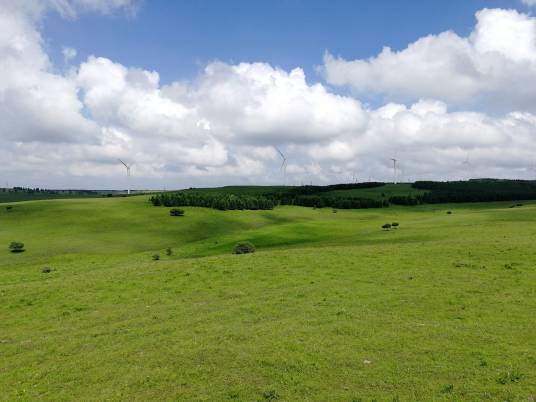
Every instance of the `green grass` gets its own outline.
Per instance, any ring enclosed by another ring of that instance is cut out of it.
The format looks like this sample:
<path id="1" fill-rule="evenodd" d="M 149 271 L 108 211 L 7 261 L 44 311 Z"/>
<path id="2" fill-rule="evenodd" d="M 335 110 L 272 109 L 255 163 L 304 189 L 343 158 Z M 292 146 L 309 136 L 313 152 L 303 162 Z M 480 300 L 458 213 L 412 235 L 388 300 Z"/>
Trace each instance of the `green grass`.
<path id="1" fill-rule="evenodd" d="M 19 191 L 3 190 L 0 193 L 0 203 L 6 203 L 36 200 L 59 199 L 85 198 L 98 197 L 102 197 L 103 195 L 96 192 L 92 194 L 85 192 L 78 192 L 78 193 L 74 190 L 70 193 L 66 191 L 65 192 L 55 193 L 44 191 L 33 192 L 20 190 Z"/>
<path id="2" fill-rule="evenodd" d="M 169 217 L 167 208 L 150 206 L 146 196 L 123 198 L 37 201 L 16 203 L 10 212 L 0 205 L 0 273 L 0 400 L 39 400 L 322 401 L 519 401 L 536 394 L 536 272 L 534 262 L 534 240 L 536 233 L 536 203 L 509 209 L 511 203 L 442 205 L 366 210 L 341 210 L 282 207 L 269 211 L 222 211 L 185 207 L 186 217 Z M 230 254 L 234 243 L 245 239 L 255 243 L 258 253 L 238 256 Z M 11 241 L 24 241 L 27 252 L 12 255 L 6 249 Z M 399 230 L 381 231 L 382 223 L 400 222 Z M 53 268 L 49 274 L 40 272 L 44 265 Z M 161 255 L 160 262 L 150 259 L 155 252 Z M 173 256 L 165 256 L 167 246 L 173 249 Z"/>

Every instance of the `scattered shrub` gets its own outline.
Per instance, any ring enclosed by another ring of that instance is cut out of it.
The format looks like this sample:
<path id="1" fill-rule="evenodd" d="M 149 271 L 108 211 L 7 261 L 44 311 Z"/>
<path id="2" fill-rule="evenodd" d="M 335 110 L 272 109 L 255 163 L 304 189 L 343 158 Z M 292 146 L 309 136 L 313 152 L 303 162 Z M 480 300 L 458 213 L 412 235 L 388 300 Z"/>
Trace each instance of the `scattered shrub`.
<path id="1" fill-rule="evenodd" d="M 499 384 L 504 385 L 508 383 L 515 383 L 519 382 L 522 378 L 524 376 L 520 372 L 516 370 L 511 370 L 513 371 L 508 371 L 503 373 L 497 378 L 496 382 Z"/>
<path id="2" fill-rule="evenodd" d="M 13 208 L 13 206 L 7 206 L 5 207 L 8 212 L 12 210 Z"/>
<path id="3" fill-rule="evenodd" d="M 234 254 L 243 254 L 252 253 L 256 251 L 256 249 L 254 245 L 250 242 L 245 241 L 247 242 L 242 242 L 235 245 L 234 250 Z"/>
<path id="4" fill-rule="evenodd" d="M 391 224 L 389 223 L 385 223 L 387 224 L 382 225 L 382 229 L 387 230 L 391 229 Z"/>
<path id="5" fill-rule="evenodd" d="M 43 273 L 49 273 L 53 270 L 49 267 L 43 267 L 41 271 Z"/>
<path id="6" fill-rule="evenodd" d="M 12 241 L 9 246 L 9 250 L 14 253 L 23 252 L 25 251 L 24 247 L 24 243 L 20 242 Z"/>
<path id="7" fill-rule="evenodd" d="M 160 256 L 159 254 L 156 254 L 152 255 L 152 260 L 156 261 L 159 260 L 160 260 Z"/>
<path id="8" fill-rule="evenodd" d="M 263 396 L 266 401 L 273 401 L 279 399 L 279 397 L 278 393 L 274 390 L 271 390 L 263 392 Z"/>
<path id="9" fill-rule="evenodd" d="M 450 215 L 452 214 L 452 211 L 447 211 L 447 214 Z"/>
<path id="10" fill-rule="evenodd" d="M 171 248 L 167 248 L 166 250 L 166 254 L 167 256 L 171 256 L 173 253 Z"/>
<path id="11" fill-rule="evenodd" d="M 392 228 L 397 229 L 399 227 L 399 223 L 398 222 L 394 222 L 391 224 Z"/>
<path id="12" fill-rule="evenodd" d="M 170 216 L 184 216 L 184 210 L 177 208 L 172 208 L 169 213 L 170 213 Z"/>
<path id="13" fill-rule="evenodd" d="M 337 210 L 335 209 L 332 210 L 333 213 L 337 213 Z"/>

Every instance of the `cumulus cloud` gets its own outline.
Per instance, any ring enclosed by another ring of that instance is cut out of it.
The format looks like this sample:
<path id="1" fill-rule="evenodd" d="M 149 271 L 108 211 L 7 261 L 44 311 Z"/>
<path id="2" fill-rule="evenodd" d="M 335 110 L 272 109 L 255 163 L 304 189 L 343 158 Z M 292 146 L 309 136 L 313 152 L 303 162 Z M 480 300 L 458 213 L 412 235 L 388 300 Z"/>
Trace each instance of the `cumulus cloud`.
<path id="1" fill-rule="evenodd" d="M 387 49 L 371 60 L 347 61 L 327 55 L 325 69 L 330 84 L 352 85 L 358 93 L 378 92 L 394 99 L 376 108 L 365 107 L 356 97 L 337 94 L 321 83 L 310 83 L 301 67 L 289 71 L 264 63 L 209 63 L 195 79 L 162 85 L 158 72 L 124 65 L 105 57 L 91 56 L 62 73 L 51 64 L 39 28 L 39 17 L 52 10 L 72 19 L 80 12 L 112 13 L 140 3 L 123 0 L 60 0 L 19 2 L 0 0 L 0 109 L 1 173 L 19 185 L 97 187 L 124 186 L 124 168 L 116 162 L 119 157 L 133 164 L 134 186 L 149 188 L 211 185 L 235 183 L 283 183 L 284 179 L 275 147 L 282 149 L 288 158 L 287 183 L 319 183 L 356 180 L 390 180 L 392 156 L 398 159 L 403 179 L 464 178 L 471 176 L 528 177 L 536 147 L 536 116 L 527 100 L 533 99 L 531 75 L 536 61 L 532 34 L 533 18 L 513 11 L 483 10 L 477 14 L 478 23 L 470 36 L 464 39 L 451 32 L 423 38 L 399 53 Z M 519 107 L 504 108 L 500 113 L 489 114 L 481 107 L 491 93 L 506 96 Z M 77 51 L 64 47 L 65 60 L 72 63 Z M 460 111 L 460 105 L 476 103 L 481 111 Z M 507 78 L 516 91 L 505 92 Z M 518 80 L 528 78 L 523 86 Z"/>
<path id="2" fill-rule="evenodd" d="M 62 53 L 64 58 L 64 62 L 67 63 L 71 61 L 77 54 L 77 50 L 71 47 L 64 46 L 62 49 Z"/>
<path id="3" fill-rule="evenodd" d="M 536 18 L 512 10 L 484 9 L 476 13 L 477 24 L 469 37 L 461 37 L 450 31 L 421 38 L 401 51 L 394 51 L 386 47 L 375 57 L 368 59 L 348 60 L 326 53 L 324 61 L 324 70 L 327 81 L 335 85 L 349 85 L 359 94 L 377 93 L 388 99 L 409 102 L 424 98 L 440 99 L 459 107 L 476 107 L 505 112 L 514 109 L 536 112 Z"/>
<path id="4" fill-rule="evenodd" d="M 56 12 L 66 18 L 76 18 L 78 14 L 89 12 L 94 12 L 107 15 L 120 11 L 125 13 L 130 16 L 134 16 L 140 9 L 142 0 L 0 0 L 0 9 L 13 14 L 18 14 L 34 20 L 41 18 L 44 14 L 51 11 Z"/>

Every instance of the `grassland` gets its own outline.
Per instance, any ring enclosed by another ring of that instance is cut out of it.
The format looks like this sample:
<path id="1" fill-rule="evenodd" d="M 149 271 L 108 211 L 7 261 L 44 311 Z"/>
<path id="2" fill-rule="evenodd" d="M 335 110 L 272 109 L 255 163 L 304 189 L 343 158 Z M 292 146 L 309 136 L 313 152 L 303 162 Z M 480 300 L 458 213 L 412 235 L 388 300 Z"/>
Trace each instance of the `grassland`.
<path id="1" fill-rule="evenodd" d="M 167 208 L 150 206 L 145 195 L 127 198 L 33 201 L 16 203 L 10 212 L 0 205 L 0 244 L 6 244 L 0 256 L 0 400 L 53 400 L 308 401 L 525 401 L 536 394 L 536 273 L 534 255 L 536 228 L 536 203 L 509 209 L 510 203 L 441 205 L 341 211 L 280 206 L 272 211 L 220 211 L 188 207 L 184 218 L 169 217 Z M 231 255 L 232 246 L 239 240 L 251 240 L 259 250 L 254 255 Z M 25 242 L 26 253 L 8 254 L 7 246 L 11 240 Z M 395 221 L 401 223 L 398 230 L 381 231 L 381 224 Z M 45 265 L 53 269 L 49 274 L 40 272 Z M 158 262 L 150 258 L 156 252 L 162 256 Z M 169 257 L 163 251 L 169 247 L 174 253 Z"/>

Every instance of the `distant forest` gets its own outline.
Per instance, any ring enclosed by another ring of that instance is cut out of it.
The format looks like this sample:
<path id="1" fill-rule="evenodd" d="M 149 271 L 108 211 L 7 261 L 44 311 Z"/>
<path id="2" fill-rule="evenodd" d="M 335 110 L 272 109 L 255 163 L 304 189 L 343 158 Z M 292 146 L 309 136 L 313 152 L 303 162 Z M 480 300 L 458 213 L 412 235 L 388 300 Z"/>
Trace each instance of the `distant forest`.
<path id="1" fill-rule="evenodd" d="M 381 193 L 381 189 L 386 183 L 377 182 L 312 186 L 284 187 L 241 186 L 209 189 L 191 189 L 174 192 L 167 192 L 153 195 L 149 200 L 153 205 L 170 207 L 185 206 L 196 206 L 213 208 L 221 210 L 269 210 L 278 205 L 293 205 L 317 208 L 327 207 L 341 209 L 382 208 L 387 207 L 391 204 L 408 206 L 424 204 L 473 202 L 512 201 L 536 199 L 536 181 L 489 179 L 476 179 L 467 181 L 446 182 L 418 181 L 411 185 L 401 184 L 400 194 L 388 195 Z M 379 188 L 380 195 L 375 197 L 365 190 Z"/>
<path id="2" fill-rule="evenodd" d="M 396 196 L 390 197 L 389 202 L 393 204 L 406 205 L 449 203 L 474 202 L 510 201 L 525 200 L 532 200 L 536 199 L 536 181 L 516 180 L 484 179 L 473 179 L 475 180 L 450 182 L 418 181 L 412 185 L 413 188 L 427 191 L 420 194 L 416 194 L 404 196 Z"/>

